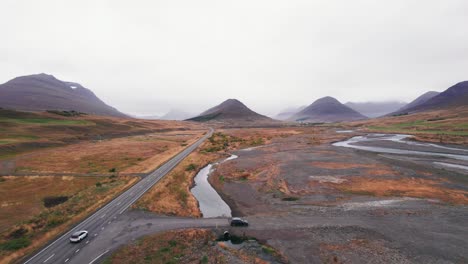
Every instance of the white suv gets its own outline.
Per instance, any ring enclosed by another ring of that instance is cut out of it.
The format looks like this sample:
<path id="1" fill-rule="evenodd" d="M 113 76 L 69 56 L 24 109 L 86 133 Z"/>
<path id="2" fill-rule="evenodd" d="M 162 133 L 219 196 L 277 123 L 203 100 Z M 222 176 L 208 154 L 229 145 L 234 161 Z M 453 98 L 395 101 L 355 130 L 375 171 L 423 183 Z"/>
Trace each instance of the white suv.
<path id="1" fill-rule="evenodd" d="M 70 238 L 70 242 L 75 243 L 77 243 L 81 241 L 87 237 L 88 233 L 88 231 L 82 230 L 80 231 L 74 232 Z"/>

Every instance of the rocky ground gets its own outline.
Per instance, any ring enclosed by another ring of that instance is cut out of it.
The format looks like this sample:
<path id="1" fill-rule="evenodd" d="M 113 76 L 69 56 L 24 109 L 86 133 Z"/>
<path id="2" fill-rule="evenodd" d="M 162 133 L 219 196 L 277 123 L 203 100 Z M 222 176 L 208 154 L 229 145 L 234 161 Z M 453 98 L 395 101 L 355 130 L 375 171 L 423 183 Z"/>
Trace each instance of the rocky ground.
<path id="1" fill-rule="evenodd" d="M 468 217 L 468 188 L 466 172 L 459 170 L 446 170 L 432 166 L 433 159 L 428 160 L 421 157 L 406 157 L 399 155 L 379 154 L 333 146 L 329 144 L 353 134 L 338 134 L 333 131 L 319 131 L 315 130 L 282 138 L 276 138 L 268 145 L 235 152 L 237 159 L 221 164 L 211 176 L 211 181 L 231 207 L 235 216 L 244 216 L 251 221 L 251 228 L 241 231 L 265 241 L 282 252 L 291 263 L 463 263 L 468 261 L 468 251 L 465 246 L 468 236 L 466 221 Z"/>

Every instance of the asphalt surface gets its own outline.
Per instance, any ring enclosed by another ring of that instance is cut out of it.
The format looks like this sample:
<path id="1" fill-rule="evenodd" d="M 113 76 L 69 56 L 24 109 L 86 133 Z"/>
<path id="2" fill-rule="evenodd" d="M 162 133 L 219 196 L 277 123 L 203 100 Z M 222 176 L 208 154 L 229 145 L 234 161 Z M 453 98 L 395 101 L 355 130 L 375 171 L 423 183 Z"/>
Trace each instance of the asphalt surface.
<path id="1" fill-rule="evenodd" d="M 35 254 L 24 262 L 29 264 L 38 263 L 68 263 L 79 257 L 79 263 L 96 263 L 104 254 L 94 250 L 90 253 L 83 253 L 85 248 L 93 248 L 94 243 L 105 229 L 111 227 L 113 222 L 116 222 L 129 207 L 162 178 L 209 137 L 213 134 L 213 128 L 208 133 L 200 139 L 133 186 L 70 230 Z M 80 230 L 86 230 L 89 232 L 88 237 L 79 243 L 73 244 L 69 241 L 71 234 Z"/>
<path id="2" fill-rule="evenodd" d="M 66 264 L 80 264 L 92 262 L 94 264 L 101 263 L 111 254 L 120 247 L 128 244 L 144 236 L 160 232 L 179 229 L 192 228 L 217 228 L 224 231 L 229 229 L 229 221 L 225 218 L 193 218 L 175 217 L 161 216 L 150 212 L 146 212 L 139 210 L 128 210 L 119 217 L 110 225 L 103 230 L 95 239 L 91 247 L 86 246 L 73 258 Z"/>

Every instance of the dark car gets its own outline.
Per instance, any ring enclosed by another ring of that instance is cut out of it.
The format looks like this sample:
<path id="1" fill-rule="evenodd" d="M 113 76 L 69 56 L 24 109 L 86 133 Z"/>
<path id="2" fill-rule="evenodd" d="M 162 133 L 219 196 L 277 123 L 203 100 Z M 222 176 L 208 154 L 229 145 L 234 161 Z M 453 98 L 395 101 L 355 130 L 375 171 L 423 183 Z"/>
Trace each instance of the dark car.
<path id="1" fill-rule="evenodd" d="M 230 225 L 233 226 L 247 226 L 249 225 L 247 220 L 242 219 L 238 217 L 233 217 L 235 218 L 232 218 Z"/>

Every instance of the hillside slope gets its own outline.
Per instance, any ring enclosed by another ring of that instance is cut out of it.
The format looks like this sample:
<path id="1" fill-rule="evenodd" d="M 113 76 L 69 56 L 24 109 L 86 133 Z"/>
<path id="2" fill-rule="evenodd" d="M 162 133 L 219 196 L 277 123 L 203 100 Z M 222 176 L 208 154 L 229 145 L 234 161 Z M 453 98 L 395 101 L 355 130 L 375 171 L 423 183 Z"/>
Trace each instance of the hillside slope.
<path id="1" fill-rule="evenodd" d="M 431 91 L 427 92 L 418 97 L 414 100 L 408 104 L 395 111 L 390 114 L 399 114 L 404 113 L 409 109 L 410 109 L 414 108 L 424 103 L 435 96 L 436 96 L 440 93 L 438 92 L 434 91 Z"/>
<path id="2" fill-rule="evenodd" d="M 272 121 L 272 119 L 268 117 L 259 114 L 255 112 L 250 109 L 237 99 L 229 99 L 216 106 L 205 111 L 199 115 L 193 118 L 187 120 L 200 122 L 213 121 L 245 121 L 249 122 L 260 121 Z"/>
<path id="3" fill-rule="evenodd" d="M 0 85 L 0 107 L 9 109 L 25 111 L 66 110 L 64 111 L 72 110 L 85 113 L 105 116 L 128 117 L 116 109 L 106 104 L 101 100 L 90 90 L 77 83 L 61 81 L 51 75 L 43 74 L 37 74 L 14 78 L 6 83 Z"/>

